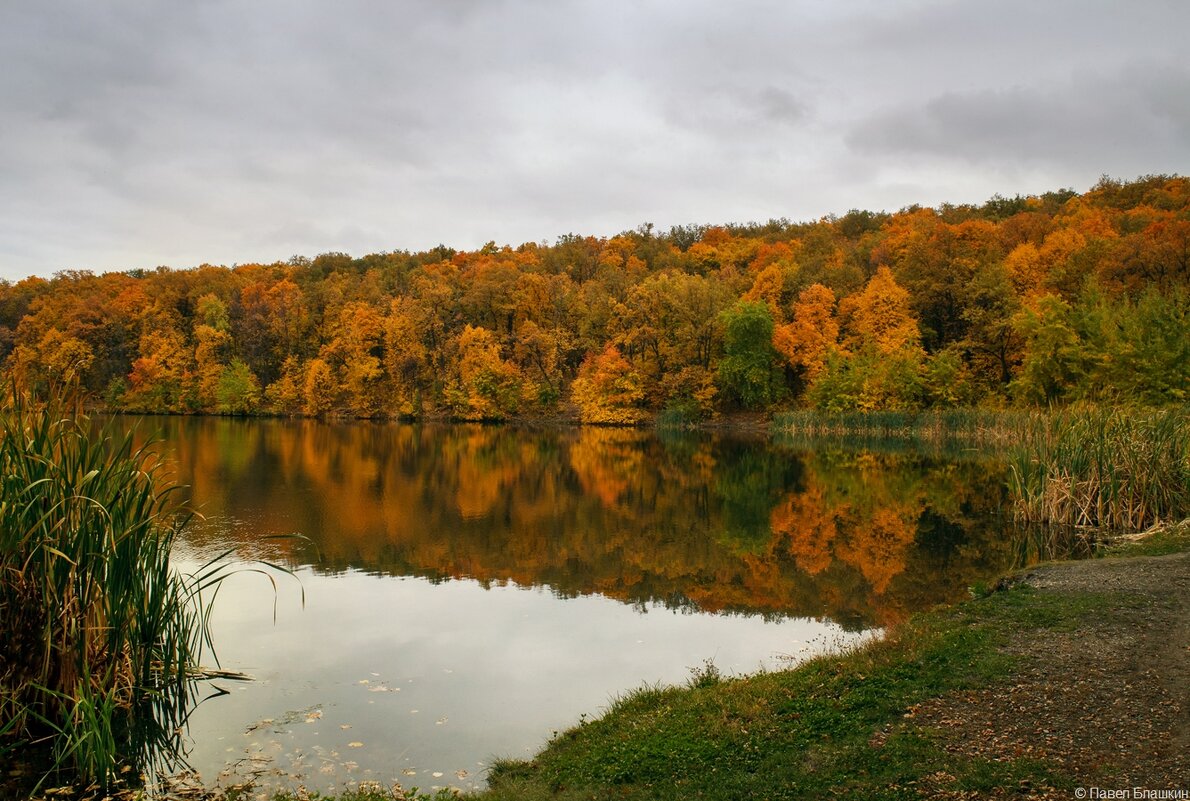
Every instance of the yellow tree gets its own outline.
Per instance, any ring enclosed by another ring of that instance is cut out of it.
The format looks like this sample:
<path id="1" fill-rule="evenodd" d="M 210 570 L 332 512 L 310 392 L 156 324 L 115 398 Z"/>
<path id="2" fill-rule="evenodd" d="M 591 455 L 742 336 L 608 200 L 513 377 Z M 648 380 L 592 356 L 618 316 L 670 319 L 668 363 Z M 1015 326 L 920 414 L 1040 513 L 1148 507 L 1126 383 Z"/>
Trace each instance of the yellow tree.
<path id="1" fill-rule="evenodd" d="M 304 412 L 311 416 L 324 416 L 334 410 L 337 402 L 338 384 L 331 366 L 324 360 L 320 358 L 314 358 L 307 364 L 303 391 L 304 399 Z"/>
<path id="2" fill-rule="evenodd" d="M 9 359 L 13 379 L 18 385 L 36 392 L 55 392 L 63 388 L 77 388 L 94 361 L 94 354 L 89 344 L 51 327 L 34 346 L 22 344 L 15 348 Z"/>
<path id="3" fill-rule="evenodd" d="M 232 343 L 230 335 L 224 330 L 220 330 L 206 324 L 200 324 L 195 327 L 194 336 L 196 343 L 194 356 L 199 407 L 210 412 L 216 407 L 219 382 L 225 367 L 228 362 Z"/>
<path id="4" fill-rule="evenodd" d="M 917 321 L 911 312 L 909 293 L 898 284 L 887 267 L 880 267 L 862 292 L 844 298 L 839 307 L 840 316 L 845 321 L 847 334 L 844 342 L 850 349 L 859 350 L 865 345 L 874 346 L 882 355 L 904 350 L 921 351 L 921 336 Z"/>
<path id="5" fill-rule="evenodd" d="M 614 345 L 610 344 L 601 353 L 589 355 L 580 368 L 578 376 L 572 384 L 572 399 L 578 407 L 581 420 L 585 423 L 614 424 L 638 424 L 648 416 L 641 405 L 645 397 L 640 376 Z"/>
<path id="6" fill-rule="evenodd" d="M 494 334 L 485 328 L 466 325 L 451 343 L 456 354 L 444 393 L 446 401 L 453 414 L 461 419 L 474 420 L 501 419 L 515 413 L 520 405 L 522 394 L 522 377 L 516 365 L 502 358 L 499 345 Z"/>
<path id="7" fill-rule="evenodd" d="M 1039 249 L 1031 242 L 1026 242 L 1019 245 L 1009 252 L 1005 259 L 1004 265 L 1012 284 L 1014 290 L 1019 297 L 1029 302 L 1045 293 L 1046 269 Z"/>
<path id="8" fill-rule="evenodd" d="M 193 404 L 193 375 L 191 351 L 181 333 L 169 326 L 148 331 L 141 336 L 139 347 L 140 356 L 133 362 L 129 380 L 130 387 L 123 400 L 130 409 L 157 412 L 176 412 L 191 411 Z"/>
<path id="9" fill-rule="evenodd" d="M 423 338 L 426 327 L 426 314 L 418 302 L 408 297 L 398 297 L 391 302 L 389 313 L 383 321 L 384 349 L 384 368 L 392 391 L 389 409 L 400 416 L 412 416 L 421 413 L 423 400 L 423 390 L 428 383 L 429 357 Z"/>
<path id="10" fill-rule="evenodd" d="M 564 340 L 558 335 L 565 332 L 544 329 L 532 320 L 526 320 L 518 325 L 515 336 L 514 351 L 518 363 L 527 366 L 538 379 L 535 395 L 541 403 L 551 403 L 559 397 L 562 386 L 562 358 L 565 348 Z"/>
<path id="11" fill-rule="evenodd" d="M 779 264 L 773 263 L 762 269 L 757 275 L 751 288 L 743 295 L 743 299 L 749 301 L 761 301 L 767 304 L 775 321 L 782 319 L 781 308 L 781 296 L 784 289 L 784 272 Z"/>
<path id="12" fill-rule="evenodd" d="M 305 392 L 306 370 L 298 356 L 288 356 L 283 363 L 279 377 L 264 392 L 268 410 L 275 414 L 294 415 L 302 413 L 305 403 Z"/>
<path id="13" fill-rule="evenodd" d="M 814 284 L 802 292 L 793 307 L 792 322 L 774 327 L 773 346 L 789 364 L 800 371 L 803 379 L 807 383 L 813 382 L 824 368 L 828 354 L 838 346 L 839 326 L 835 314 L 835 295 L 830 289 L 820 284 Z"/>

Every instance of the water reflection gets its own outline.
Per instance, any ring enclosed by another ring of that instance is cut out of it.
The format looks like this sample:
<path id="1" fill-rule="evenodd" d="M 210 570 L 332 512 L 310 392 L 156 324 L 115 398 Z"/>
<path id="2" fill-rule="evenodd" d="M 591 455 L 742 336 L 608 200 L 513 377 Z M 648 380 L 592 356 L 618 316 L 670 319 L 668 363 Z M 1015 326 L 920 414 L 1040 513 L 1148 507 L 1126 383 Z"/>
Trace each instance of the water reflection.
<path id="1" fill-rule="evenodd" d="M 189 545 L 215 550 L 232 537 L 251 554 L 332 572 L 350 568 L 375 573 L 546 586 L 562 597 L 595 593 L 634 604 L 654 602 L 696 610 L 825 617 L 856 627 L 888 624 L 912 611 L 959 597 L 976 580 L 1008 565 L 1014 553 L 998 512 L 1002 501 L 1002 473 L 988 462 L 959 462 L 919 455 L 797 450 L 709 435 L 657 436 L 644 431 L 593 428 L 541 431 L 483 426 L 427 426 L 159 418 L 169 453 L 205 516 L 223 524 L 196 528 Z M 310 543 L 260 540 L 261 534 L 304 533 Z"/>
<path id="2" fill-rule="evenodd" d="M 140 422 L 141 436 L 159 428 L 163 450 L 205 517 L 185 538 L 177 557 L 190 566 L 233 545 L 242 557 L 284 563 L 299 575 L 309 602 L 301 610 L 284 584 L 276 625 L 270 584 L 238 575 L 221 592 L 212 624 L 222 663 L 256 678 L 196 710 L 190 721 L 191 761 L 210 781 L 222 771 L 326 790 L 362 778 L 469 787 L 482 782 L 484 764 L 494 756 L 526 756 L 583 713 L 595 714 L 613 695 L 646 682 L 680 682 L 708 657 L 727 673 L 770 668 L 850 642 L 909 613 L 966 595 L 967 587 L 1011 565 L 1016 553 L 997 516 L 1002 499 L 1002 477 L 995 464 L 909 454 L 802 449 L 708 434 L 683 435 L 596 428 L 560 430 L 268 420 L 149 418 Z M 295 531 L 307 539 L 268 539 Z"/>

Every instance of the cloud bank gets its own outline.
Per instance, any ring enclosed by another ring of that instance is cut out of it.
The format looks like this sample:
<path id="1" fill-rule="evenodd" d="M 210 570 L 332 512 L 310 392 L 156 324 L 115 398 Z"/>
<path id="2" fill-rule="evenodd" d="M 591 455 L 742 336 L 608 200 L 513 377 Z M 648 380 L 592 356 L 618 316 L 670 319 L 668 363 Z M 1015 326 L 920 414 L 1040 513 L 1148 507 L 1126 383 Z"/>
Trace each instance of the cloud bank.
<path id="1" fill-rule="evenodd" d="M 856 207 L 879 209 L 1091 185 L 1098 176 L 1187 171 L 1190 158 L 1190 79 L 1181 38 L 1190 25 L 1190 4 L 1155 0 L 1131 3 L 775 2 L 471 0 L 319 3 L 312 0 L 218 0 L 181 4 L 20 0 L 0 6 L 0 277 L 71 269 L 100 270 L 273 260 L 334 250 L 352 252 L 538 241 L 569 232 L 610 234 L 639 225 L 811 218 Z"/>

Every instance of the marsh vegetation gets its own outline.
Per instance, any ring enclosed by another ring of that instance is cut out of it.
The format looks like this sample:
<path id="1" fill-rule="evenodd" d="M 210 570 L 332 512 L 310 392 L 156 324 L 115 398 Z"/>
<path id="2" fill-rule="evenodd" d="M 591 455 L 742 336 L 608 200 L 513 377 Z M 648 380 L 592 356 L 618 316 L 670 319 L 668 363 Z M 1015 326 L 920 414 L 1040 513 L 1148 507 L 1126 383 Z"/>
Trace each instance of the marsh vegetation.
<path id="1" fill-rule="evenodd" d="M 84 780 L 107 785 L 123 773 L 173 766 L 178 755 L 178 727 L 183 725 L 193 690 L 191 676 L 207 646 L 202 590 L 217 578 L 217 569 L 186 577 L 171 569 L 170 552 L 187 515 L 171 489 L 159 480 L 160 468 L 151 450 L 134 446 L 131 435 L 117 435 L 109 428 L 92 429 L 89 421 L 60 404 L 39 404 L 18 396 L 0 408 L 0 598 L 0 729 L 0 753 L 24 747 L 47 758 L 52 769 L 67 769 Z"/>

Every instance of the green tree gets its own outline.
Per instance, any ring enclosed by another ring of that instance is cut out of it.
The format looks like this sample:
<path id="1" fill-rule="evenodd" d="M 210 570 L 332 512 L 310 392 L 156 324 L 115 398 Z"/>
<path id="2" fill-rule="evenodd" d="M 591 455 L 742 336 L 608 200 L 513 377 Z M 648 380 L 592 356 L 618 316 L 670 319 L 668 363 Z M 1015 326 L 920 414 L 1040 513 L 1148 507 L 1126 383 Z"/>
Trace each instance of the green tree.
<path id="1" fill-rule="evenodd" d="M 1085 340 L 1089 375 L 1080 394 L 1109 400 L 1155 405 L 1185 403 L 1190 395 L 1190 296 L 1184 288 L 1164 292 L 1152 288 L 1135 301 L 1123 300 L 1113 302 L 1098 293 L 1088 293 L 1074 310 L 1080 331 Z"/>
<path id="2" fill-rule="evenodd" d="M 885 411 L 916 411 L 922 407 L 926 389 L 922 352 L 916 348 L 905 348 L 889 353 L 882 352 L 870 342 L 859 351 L 849 356 L 833 352 L 828 358 L 825 370 L 810 388 L 807 395 L 813 407 L 826 413 Z"/>
<path id="3" fill-rule="evenodd" d="M 235 359 L 221 373 L 216 390 L 217 411 L 223 414 L 248 414 L 256 411 L 259 406 L 261 395 L 259 383 L 246 363 L 239 359 Z"/>
<path id="4" fill-rule="evenodd" d="M 772 344 L 774 322 L 766 302 L 740 301 L 723 313 L 724 331 L 724 357 L 719 366 L 719 378 L 723 388 L 745 408 L 759 408 L 773 401 L 778 393 L 781 384 L 775 380 L 774 366 L 778 356 Z"/>
<path id="5" fill-rule="evenodd" d="M 1036 309 L 1027 309 L 1016 317 L 1016 326 L 1025 341 L 1025 354 L 1019 374 L 1011 386 L 1014 395 L 1025 402 L 1051 404 L 1062 399 L 1081 382 L 1086 373 L 1085 354 L 1080 336 L 1075 327 L 1071 305 L 1054 295 L 1046 295 L 1039 299 Z"/>

